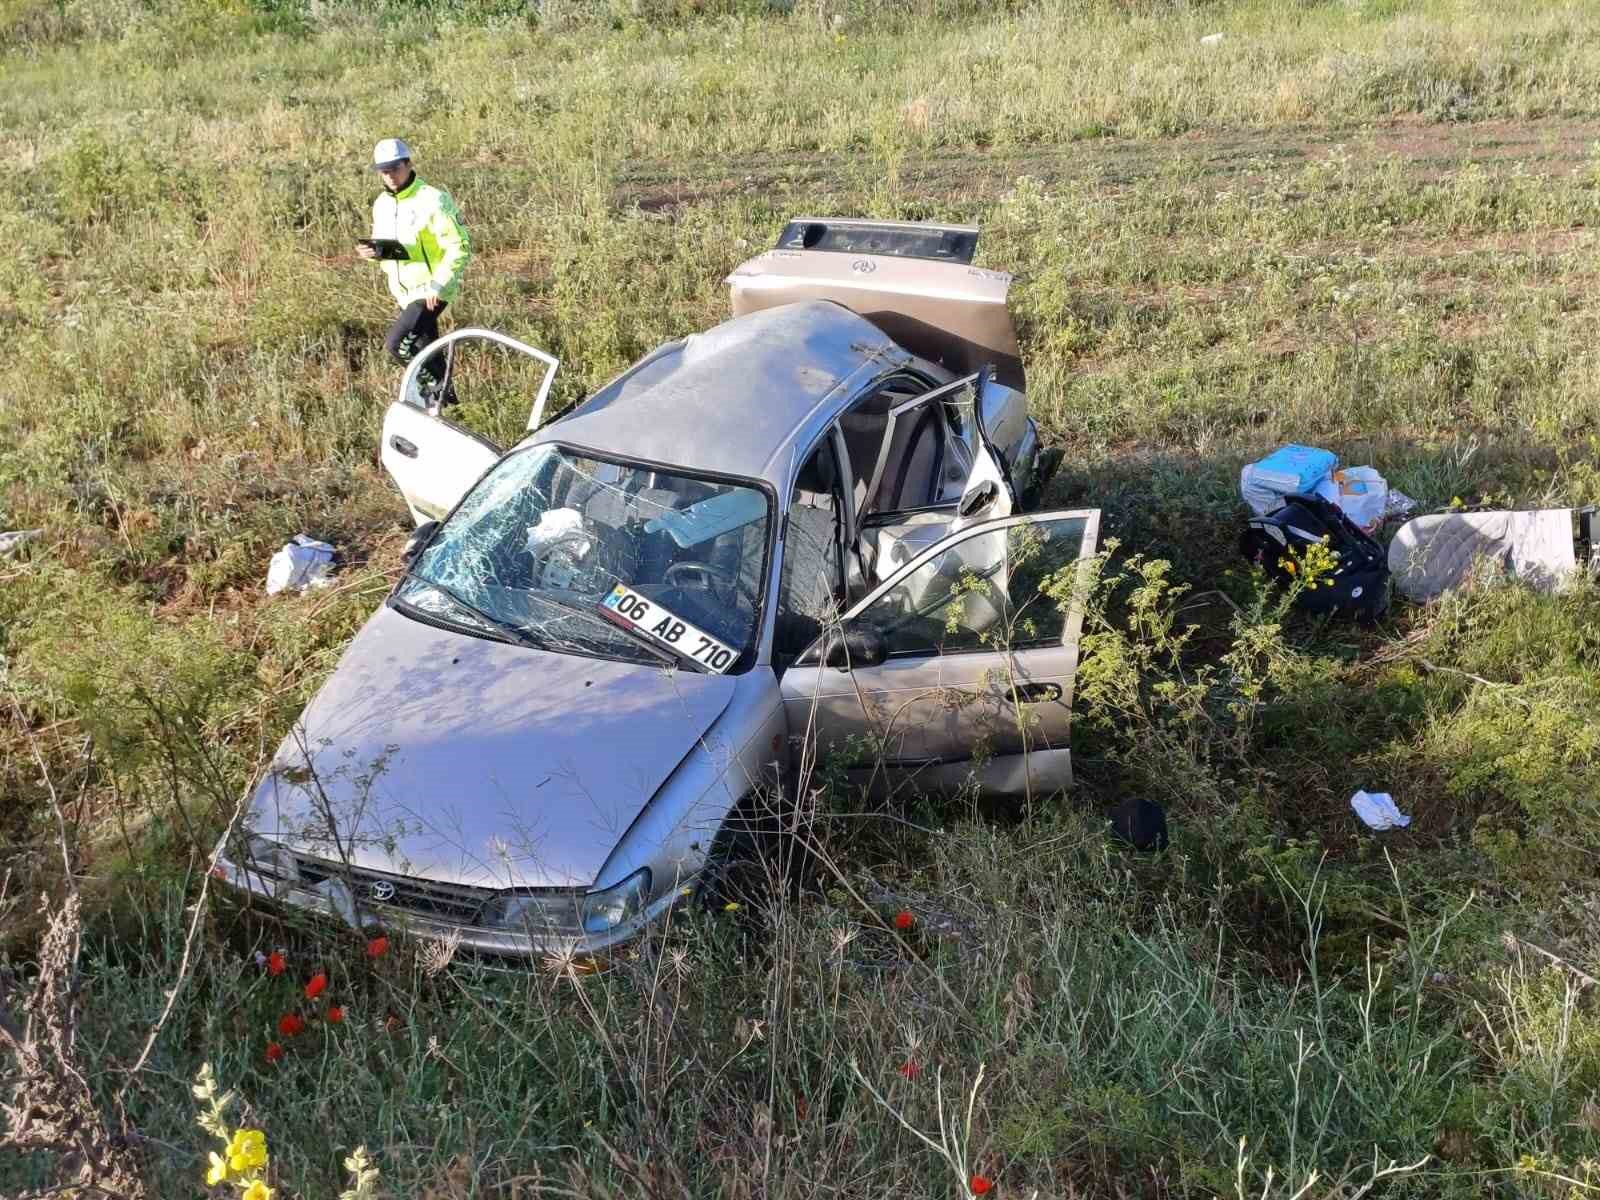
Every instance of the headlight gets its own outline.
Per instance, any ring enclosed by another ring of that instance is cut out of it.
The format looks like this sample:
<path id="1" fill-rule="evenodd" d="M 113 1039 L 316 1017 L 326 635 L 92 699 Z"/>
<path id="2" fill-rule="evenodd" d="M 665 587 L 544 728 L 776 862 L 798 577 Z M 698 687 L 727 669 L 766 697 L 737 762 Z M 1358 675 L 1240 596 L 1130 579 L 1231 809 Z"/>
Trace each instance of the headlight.
<path id="1" fill-rule="evenodd" d="M 242 861 L 237 865 L 265 880 L 295 882 L 298 878 L 298 864 L 293 854 L 278 843 L 256 835 L 250 835 L 242 840 Z"/>
<path id="2" fill-rule="evenodd" d="M 505 897 L 491 906 L 486 916 L 487 923 L 498 927 L 527 928 L 533 933 L 566 936 L 606 933 L 636 915 L 642 908 L 649 891 L 650 873 L 646 867 L 613 888 L 592 892 L 513 894 Z"/>
<path id="3" fill-rule="evenodd" d="M 605 933 L 629 920 L 643 908 L 649 889 L 651 877 L 648 868 L 644 868 L 609 890 L 586 894 L 582 899 L 582 922 L 585 932 L 592 934 Z"/>

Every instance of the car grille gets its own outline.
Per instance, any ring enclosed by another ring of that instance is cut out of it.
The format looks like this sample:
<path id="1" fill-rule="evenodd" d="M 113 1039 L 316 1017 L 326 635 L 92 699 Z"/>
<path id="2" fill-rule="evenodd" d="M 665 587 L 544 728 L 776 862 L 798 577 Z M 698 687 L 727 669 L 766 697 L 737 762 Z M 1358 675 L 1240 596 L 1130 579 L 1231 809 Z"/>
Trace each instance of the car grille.
<path id="1" fill-rule="evenodd" d="M 343 878 L 348 880 L 362 903 L 376 907 L 417 914 L 438 922 L 464 926 L 475 925 L 485 905 L 495 894 L 492 890 L 440 883 L 346 867 L 342 864 L 297 856 L 299 878 L 303 884 L 313 888 L 331 878 Z M 378 898 L 391 887 L 393 893 Z"/>

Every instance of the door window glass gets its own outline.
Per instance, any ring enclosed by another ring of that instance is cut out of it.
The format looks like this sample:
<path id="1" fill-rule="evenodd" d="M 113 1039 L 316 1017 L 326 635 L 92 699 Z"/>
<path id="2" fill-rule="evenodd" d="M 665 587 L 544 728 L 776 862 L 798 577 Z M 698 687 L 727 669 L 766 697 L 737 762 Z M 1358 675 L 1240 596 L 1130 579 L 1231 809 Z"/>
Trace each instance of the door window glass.
<path id="1" fill-rule="evenodd" d="M 920 655 L 1059 644 L 1067 618 L 1066 591 L 1058 574 L 1079 559 L 1087 518 L 1075 517 L 1021 523 L 976 531 L 916 569 L 855 617 L 883 631 L 889 655 Z"/>
<path id="2" fill-rule="evenodd" d="M 869 513 L 889 513 L 924 507 L 936 502 L 938 491 L 936 485 L 947 459 L 935 404 L 928 403 L 904 412 L 895 421 L 884 471 L 870 504 L 865 511 Z"/>
<path id="3" fill-rule="evenodd" d="M 959 498 L 982 449 L 979 427 L 979 396 L 976 384 L 977 376 L 943 397 L 942 409 L 950 437 L 957 450 L 938 485 L 937 500 L 953 501 Z"/>
<path id="4" fill-rule="evenodd" d="M 400 396 L 401 402 L 432 413 L 503 446 L 514 445 L 524 434 L 529 422 L 529 400 L 546 392 L 554 374 L 554 359 L 531 347 L 474 335 L 428 350 L 424 368 L 434 382 L 420 387 L 415 379 L 412 387 Z"/>

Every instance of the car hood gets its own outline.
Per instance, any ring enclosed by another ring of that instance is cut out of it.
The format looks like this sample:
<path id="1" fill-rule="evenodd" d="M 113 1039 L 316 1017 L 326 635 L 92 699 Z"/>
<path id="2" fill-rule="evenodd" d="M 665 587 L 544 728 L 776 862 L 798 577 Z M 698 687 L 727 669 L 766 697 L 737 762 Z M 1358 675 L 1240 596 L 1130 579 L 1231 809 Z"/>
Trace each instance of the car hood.
<path id="1" fill-rule="evenodd" d="M 342 853 L 327 835 L 331 824 L 354 866 L 455 884 L 486 887 L 563 887 L 593 885 L 610 853 L 650 799 L 726 708 L 737 682 L 730 678 L 530 649 L 441 630 L 384 607 L 368 622 L 280 749 L 273 769 L 255 793 L 252 831 L 311 855 L 338 860 Z"/>

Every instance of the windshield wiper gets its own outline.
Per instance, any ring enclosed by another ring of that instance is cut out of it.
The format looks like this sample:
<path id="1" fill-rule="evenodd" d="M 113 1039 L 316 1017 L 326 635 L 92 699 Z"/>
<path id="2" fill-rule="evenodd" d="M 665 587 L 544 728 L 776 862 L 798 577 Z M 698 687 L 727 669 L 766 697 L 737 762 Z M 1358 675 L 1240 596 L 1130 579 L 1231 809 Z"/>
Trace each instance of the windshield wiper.
<path id="1" fill-rule="evenodd" d="M 415 580 L 438 591 L 456 605 L 472 614 L 474 619 L 482 622 L 501 635 L 501 639 L 509 643 L 535 649 L 543 648 L 543 643 L 531 632 L 497 618 L 466 601 L 448 587 L 413 571 L 407 571 L 405 578 Z M 438 617 L 437 613 L 427 613 L 433 617 Z M 418 608 L 414 603 L 409 605 L 414 608 Z"/>
<path id="2" fill-rule="evenodd" d="M 556 596 L 537 593 L 529 593 L 535 598 L 579 614 L 597 622 L 608 631 L 615 630 L 627 636 L 663 662 L 672 665 L 686 663 L 698 672 L 708 673 L 708 668 L 695 660 L 655 641 L 642 632 L 621 623 L 610 620 L 599 612 Z"/>

